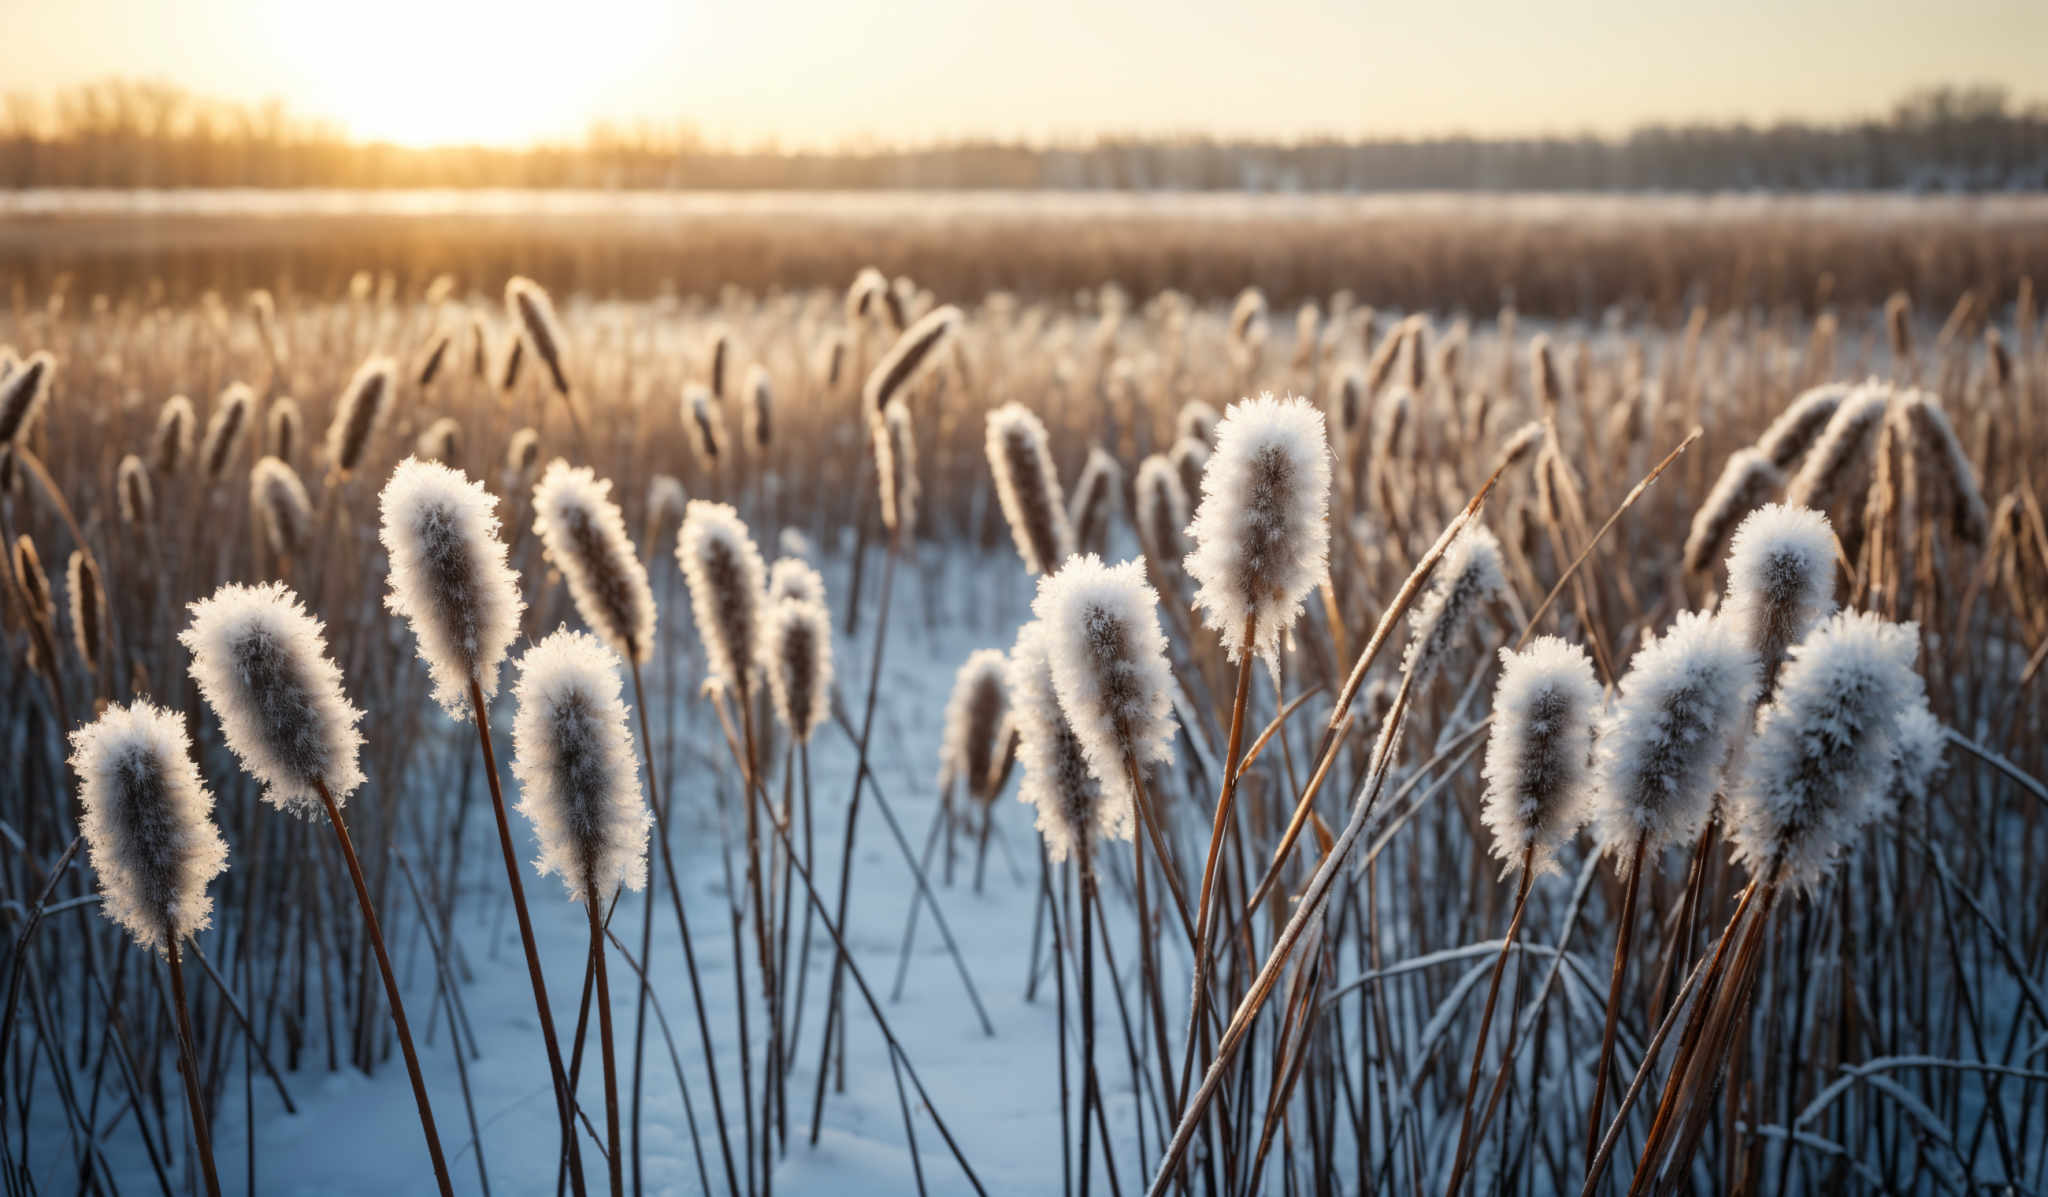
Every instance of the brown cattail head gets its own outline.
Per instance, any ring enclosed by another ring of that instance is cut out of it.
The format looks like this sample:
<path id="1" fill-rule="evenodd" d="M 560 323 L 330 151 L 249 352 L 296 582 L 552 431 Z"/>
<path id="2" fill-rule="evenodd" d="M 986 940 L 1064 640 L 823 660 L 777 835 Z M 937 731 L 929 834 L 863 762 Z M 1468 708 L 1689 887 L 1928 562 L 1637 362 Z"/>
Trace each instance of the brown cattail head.
<path id="1" fill-rule="evenodd" d="M 1122 469 L 1113 456 L 1098 446 L 1091 449 L 1069 500 L 1068 515 L 1074 538 L 1074 552 L 1101 552 L 1113 510 L 1121 491 Z"/>
<path id="2" fill-rule="evenodd" d="M 1057 569 L 1071 551 L 1072 533 L 1046 431 L 1040 419 L 1021 404 L 1010 403 L 991 411 L 987 419 L 986 451 L 999 503 L 1028 572 L 1043 575 Z"/>
<path id="3" fill-rule="evenodd" d="M 1784 476 L 1761 450 L 1743 447 L 1731 455 L 1714 487 L 1695 513 L 1684 549 L 1683 566 L 1689 572 L 1705 572 L 1721 559 L 1737 526 L 1748 514 L 1771 500 L 1784 485 Z"/>
<path id="4" fill-rule="evenodd" d="M 865 385 L 865 407 L 872 412 L 881 413 L 892 400 L 899 398 L 919 376 L 941 357 L 939 351 L 958 329 L 963 316 L 957 307 L 946 305 L 931 312 L 906 329 L 870 374 Z"/>
<path id="5" fill-rule="evenodd" d="M 1773 422 L 1759 439 L 1755 448 L 1779 471 L 1788 471 L 1804 456 L 1852 389 L 1846 384 L 1832 383 L 1814 387 L 1800 394 Z"/>
<path id="6" fill-rule="evenodd" d="M 25 533 L 18 536 L 13 547 L 13 571 L 24 613 L 32 623 L 46 631 L 54 624 L 54 605 L 49 582 L 31 537 Z"/>
<path id="7" fill-rule="evenodd" d="M 21 365 L 0 376 L 0 445 L 10 445 L 26 438 L 46 402 L 50 379 L 55 369 L 54 358 L 47 352 L 37 352 Z"/>
<path id="8" fill-rule="evenodd" d="M 106 639 L 106 607 L 97 565 L 84 550 L 74 550 L 68 559 L 66 573 L 68 605 L 73 644 L 88 672 L 97 675 L 101 651 Z"/>
<path id="9" fill-rule="evenodd" d="M 538 432 L 530 427 L 522 427 L 513 433 L 507 444 L 506 465 L 510 486 L 521 487 L 530 478 L 538 462 L 539 444 Z"/>
<path id="10" fill-rule="evenodd" d="M 706 370 L 709 390 L 713 399 L 723 403 L 727 396 L 727 377 L 731 352 L 731 333 L 723 326 L 718 326 L 713 329 Z"/>
<path id="11" fill-rule="evenodd" d="M 748 370 L 744 384 L 745 416 L 751 441 L 756 451 L 765 450 L 771 445 L 773 426 L 772 416 L 773 396 L 771 379 L 765 367 L 756 362 Z"/>
<path id="12" fill-rule="evenodd" d="M 1945 519 L 1953 535 L 1965 543 L 1982 547 L 1988 539 L 1990 525 L 1987 507 L 1976 474 L 1945 412 L 1929 393 L 1916 391 L 1907 395 L 1898 403 L 1896 417 L 1905 436 L 1906 453 L 1913 472 L 1916 490 L 1931 519 Z"/>
<path id="13" fill-rule="evenodd" d="M 1868 467 L 1891 397 L 1888 387 L 1868 385 L 1844 399 L 1833 414 L 1799 469 L 1787 485 L 1785 500 L 1788 505 L 1827 512 L 1855 488 L 1853 484 Z"/>
<path id="14" fill-rule="evenodd" d="M 287 396 L 274 400 L 269 406 L 266 417 L 267 439 L 270 455 L 287 462 L 291 461 L 301 440 L 301 415 L 296 401 Z"/>
<path id="15" fill-rule="evenodd" d="M 154 493 L 148 469 L 139 456 L 128 453 L 120 462 L 116 472 L 117 496 L 120 515 L 124 523 L 132 527 L 147 528 L 154 524 Z"/>
<path id="16" fill-rule="evenodd" d="M 353 473 L 361 464 L 367 445 L 394 393 L 395 366 L 388 357 L 373 357 L 361 364 L 342 395 L 327 433 L 325 449 L 330 470 L 343 476 Z"/>
<path id="17" fill-rule="evenodd" d="M 508 341 L 500 377 L 500 388 L 508 394 L 517 386 L 523 364 L 525 339 L 516 334 Z"/>
<path id="18" fill-rule="evenodd" d="M 546 366 L 556 391 L 564 396 L 570 393 L 570 387 L 565 372 L 564 354 L 566 342 L 551 302 L 545 290 L 531 279 L 515 277 L 507 281 L 505 295 L 508 312 L 515 324 L 523 333 L 523 340 L 530 343 L 537 359 Z M 517 367 L 515 362 L 508 371 L 507 388 L 511 387 Z"/>
<path id="19" fill-rule="evenodd" d="M 1539 410 L 1546 419 L 1555 420 L 1562 400 L 1562 389 L 1550 341 L 1546 334 L 1539 334 L 1531 340 L 1529 349 L 1531 385 Z"/>
<path id="20" fill-rule="evenodd" d="M 253 391 L 244 384 L 237 382 L 231 384 L 224 390 L 208 423 L 200 454 L 204 477 L 210 482 L 223 474 L 238 450 L 251 418 L 254 401 Z"/>
<path id="21" fill-rule="evenodd" d="M 422 389 L 428 387 L 440 373 L 452 345 L 453 334 L 445 329 L 435 335 L 423 356 L 417 375 L 417 385 Z"/>
<path id="22" fill-rule="evenodd" d="M 879 492 L 881 514 L 885 528 L 898 537 L 908 537 L 914 529 L 920 496 L 914 428 L 909 410 L 899 398 L 889 402 L 879 417 L 870 421 Z"/>
<path id="23" fill-rule="evenodd" d="M 691 382 L 684 387 L 682 406 L 684 422 L 691 445 L 701 464 L 707 469 L 715 467 L 726 441 L 724 425 L 720 407 L 712 390 L 703 383 Z"/>
<path id="24" fill-rule="evenodd" d="M 878 309 L 887 302 L 886 297 L 890 292 L 888 280 L 874 267 L 865 267 L 858 274 L 849 288 L 845 302 L 845 316 L 847 323 L 857 328 L 864 327 L 867 322 L 881 314 Z"/>
<path id="25" fill-rule="evenodd" d="M 258 460 L 250 472 L 251 504 L 257 515 L 271 551 L 278 556 L 291 556 L 302 549 L 313 528 L 313 509 L 307 492 L 297 472 L 286 462 L 276 456 L 267 456 Z"/>
<path id="26" fill-rule="evenodd" d="M 1908 362 L 1912 359 L 1911 318 L 1911 302 L 1909 296 L 1903 291 L 1895 292 L 1887 299 L 1884 310 L 1885 325 L 1892 356 L 1900 363 Z"/>
<path id="27" fill-rule="evenodd" d="M 176 395 L 165 401 L 160 411 L 152 443 L 152 460 L 155 471 L 166 476 L 175 476 L 192 456 L 196 419 L 190 399 L 182 395 Z"/>
<path id="28" fill-rule="evenodd" d="M 444 416 L 434 421 L 416 440 L 415 452 L 418 457 L 451 465 L 459 465 L 461 433 L 460 426 L 453 418 Z"/>
<path id="29" fill-rule="evenodd" d="M 2013 374 L 2012 360 L 2000 331 L 1994 327 L 1986 330 L 1985 337 L 1989 380 L 1994 389 L 2002 392 L 2011 385 Z"/>

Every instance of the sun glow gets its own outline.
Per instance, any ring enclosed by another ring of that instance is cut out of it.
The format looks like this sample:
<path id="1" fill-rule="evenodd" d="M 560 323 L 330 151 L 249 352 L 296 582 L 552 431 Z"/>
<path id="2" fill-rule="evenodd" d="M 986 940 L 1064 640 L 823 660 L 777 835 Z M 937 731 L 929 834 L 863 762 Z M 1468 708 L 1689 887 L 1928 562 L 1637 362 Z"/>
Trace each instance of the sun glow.
<path id="1" fill-rule="evenodd" d="M 266 28 L 251 42 L 282 59 L 297 81 L 291 98 L 293 110 L 334 120 L 354 137 L 416 147 L 467 145 L 511 146 L 578 139 L 598 119 L 631 114 L 632 100 L 615 82 L 671 58 L 682 71 L 687 53 L 680 5 L 656 0 L 576 0 L 571 4 L 460 4 L 421 0 L 358 0 L 346 6 L 291 4 L 266 6 L 250 18 Z"/>

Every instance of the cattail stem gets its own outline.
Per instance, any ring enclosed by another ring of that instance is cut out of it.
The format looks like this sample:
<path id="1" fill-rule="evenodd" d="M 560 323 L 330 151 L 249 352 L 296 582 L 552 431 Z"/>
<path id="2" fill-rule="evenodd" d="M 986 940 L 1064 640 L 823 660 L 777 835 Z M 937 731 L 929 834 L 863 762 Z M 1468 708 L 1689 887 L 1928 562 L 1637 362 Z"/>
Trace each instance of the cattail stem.
<path id="1" fill-rule="evenodd" d="M 1071 1102 L 1067 1048 L 1066 969 L 1059 914 L 1054 901 L 1051 885 L 1051 868 L 1042 839 L 1040 845 L 1041 878 L 1039 887 L 1042 910 L 1050 909 L 1052 930 L 1057 1007 L 1056 1011 L 1060 1105 L 1063 1193 L 1070 1197 L 1073 1191 L 1073 1149 L 1069 1119 Z M 1036 947 L 1031 964 L 1034 978 L 1036 974 Z"/>
<path id="2" fill-rule="evenodd" d="M 1080 848 L 1079 862 L 1081 909 L 1080 955 L 1081 979 L 1083 1086 L 1081 1113 L 1081 1137 L 1079 1155 L 1079 1197 L 1087 1197 L 1091 1189 L 1091 1136 L 1088 1115 L 1090 1108 L 1101 1103 L 1094 1047 L 1095 1012 L 1093 939 L 1091 911 L 1096 883 L 1091 855 L 1092 845 L 1084 841 Z M 1106 1156 L 1109 1146 L 1105 1135 L 1103 1147 Z M 1145 959 L 1143 943 L 1140 944 L 1141 959 Z M 1138 882 L 1142 894 L 1142 879 Z"/>
<path id="3" fill-rule="evenodd" d="M 607 1155 L 611 1197 L 623 1197 L 623 1159 L 621 1149 L 621 1131 L 613 1027 L 600 896 L 594 887 L 586 891 L 584 903 L 589 923 L 591 964 L 594 972 L 606 1103 Z"/>
<path id="4" fill-rule="evenodd" d="M 1512 950 L 1523 919 L 1535 872 L 1534 846 L 1524 851 L 1520 866 L 1521 878 L 1513 914 L 1493 966 L 1464 1097 L 1460 1135 L 1454 1157 L 1451 1177 L 1446 1189 L 1447 1196 L 1458 1193 L 1470 1163 L 1468 1151 L 1472 1129 L 1473 1099 L 1476 1092 L 1506 962 Z"/>
<path id="5" fill-rule="evenodd" d="M 390 1007 L 390 1013 L 407 1068 L 421 1122 L 442 1197 L 453 1197 L 452 1185 L 436 1128 L 399 988 L 360 863 L 337 804 L 324 781 L 315 780 L 315 787 L 324 805 L 350 873 L 367 936 L 374 951 Z"/>
<path id="6" fill-rule="evenodd" d="M 478 734 L 507 877 L 541 1030 L 556 1093 L 563 1151 L 575 1192 L 581 1195 L 585 1190 L 573 1117 L 574 1099 L 564 1066 L 523 888 L 517 851 L 513 842 L 489 727 L 487 708 L 478 682 L 473 677 L 469 683 L 471 712 Z"/>
<path id="7" fill-rule="evenodd" d="M 167 953 L 180 1053 L 179 1069 L 182 1075 L 195 1139 L 195 1149 L 209 1197 L 219 1197 L 221 1193 L 205 1106 L 198 1079 L 196 1055 L 179 950 L 175 939 L 170 939 Z M 441 1178 L 444 1197 L 450 1193 L 438 1143 L 433 1134 L 431 1120 L 422 1094 L 420 1109 Z"/>
<path id="8" fill-rule="evenodd" d="M 1648 842 L 1647 836 L 1639 834 L 1630 856 L 1621 908 L 1600 1053 L 1596 1066 L 1593 1096 L 1587 1117 L 1587 1161 L 1590 1168 L 1598 1148 L 1600 1122 L 1616 1036 L 1618 1008 L 1635 918 L 1643 864 Z"/>

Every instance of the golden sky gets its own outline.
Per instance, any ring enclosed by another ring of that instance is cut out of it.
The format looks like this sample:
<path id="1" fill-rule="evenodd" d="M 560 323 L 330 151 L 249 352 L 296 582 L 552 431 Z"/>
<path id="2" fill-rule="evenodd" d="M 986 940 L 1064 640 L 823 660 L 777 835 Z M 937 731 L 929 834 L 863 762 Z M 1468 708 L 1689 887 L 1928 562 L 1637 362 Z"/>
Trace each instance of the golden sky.
<path id="1" fill-rule="evenodd" d="M 857 140 L 906 143 L 967 134 L 1044 139 L 1114 132 L 1198 132 L 1270 136 L 1619 131 L 1651 120 L 1838 118 L 1880 113 L 1908 89 L 1942 82 L 2003 83 L 2025 100 L 2048 96 L 2039 79 L 2048 41 L 2048 0 L 1263 0 L 1253 4 L 1197 0 L 562 0 L 454 4 L 427 0 L 0 0 L 8 64 L 0 89 L 41 91 L 111 75 L 159 78 L 223 100 L 283 99 L 295 113 L 335 119 L 359 137 L 425 144 L 577 140 L 595 119 L 686 121 L 721 142 L 821 145 Z"/>

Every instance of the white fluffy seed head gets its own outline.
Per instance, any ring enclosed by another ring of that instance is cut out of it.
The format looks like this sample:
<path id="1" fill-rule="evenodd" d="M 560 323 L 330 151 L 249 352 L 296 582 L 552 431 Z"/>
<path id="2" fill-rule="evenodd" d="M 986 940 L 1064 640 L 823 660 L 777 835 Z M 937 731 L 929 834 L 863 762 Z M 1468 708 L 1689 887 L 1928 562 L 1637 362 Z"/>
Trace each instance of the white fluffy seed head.
<path id="1" fill-rule="evenodd" d="M 655 610 L 645 568 L 627 535 L 619 506 L 609 498 L 611 481 L 598 479 L 590 467 L 572 467 L 558 458 L 548 465 L 534 491 L 535 528 L 551 561 L 561 570 L 582 619 L 622 657 L 644 664 L 653 653 Z"/>
<path id="2" fill-rule="evenodd" d="M 1639 836 L 1649 852 L 1693 838 L 1711 815 L 1713 798 L 1730 750 L 1753 706 L 1758 660 L 1733 627 L 1718 617 L 1685 611 L 1661 637 L 1652 639 L 1635 654 L 1599 734 L 1597 828 L 1603 846 L 1625 863 Z"/>
<path id="3" fill-rule="evenodd" d="M 246 384 L 236 382 L 229 385 L 222 393 L 208 422 L 200 454 L 203 476 L 210 481 L 219 478 L 233 459 L 246 434 L 254 404 L 254 394 Z"/>
<path id="4" fill-rule="evenodd" d="M 1919 642 L 1915 626 L 1894 624 L 1863 611 L 1835 614 L 1793 648 L 1779 681 L 1776 697 L 1758 717 L 1756 732 L 1746 747 L 1741 775 L 1731 791 L 1730 835 L 1737 859 L 1757 875 L 1808 893 L 1824 881 L 1856 834 L 1885 811 L 1902 718 L 1924 702 L 1924 690 L 1912 666 Z"/>
<path id="5" fill-rule="evenodd" d="M 644 888 L 650 814 L 643 799 L 621 686 L 619 659 L 595 635 L 560 629 L 529 649 L 518 662 L 512 772 L 522 788 L 518 808 L 533 824 L 541 850 L 535 864 L 541 873 L 560 875 L 572 900 L 603 902 L 615 887 Z"/>
<path id="6" fill-rule="evenodd" d="M 192 457 L 196 424 L 194 409 L 188 397 L 175 395 L 165 401 L 160 410 L 152 441 L 152 458 L 155 471 L 166 476 L 175 476 Z"/>
<path id="7" fill-rule="evenodd" d="M 1330 455 L 1322 414 L 1303 398 L 1278 399 L 1270 394 L 1230 405 L 1217 429 L 1215 452 L 1203 477 L 1201 500 L 1188 533 L 1195 546 L 1184 565 L 1197 586 L 1193 604 L 1204 613 L 1204 622 L 1221 635 L 1230 660 L 1236 662 L 1248 651 L 1269 660 L 1277 656 L 1281 636 L 1299 616 L 1303 599 L 1328 575 Z M 1246 620 L 1254 624 L 1247 642 Z"/>
<path id="8" fill-rule="evenodd" d="M 683 396 L 683 418 L 692 448 L 702 466 L 710 470 L 715 464 L 726 443 L 726 437 L 721 409 L 711 389 L 703 383 L 692 382 L 685 385 Z"/>
<path id="9" fill-rule="evenodd" d="M 1496 689 L 1484 770 L 1487 786 L 1482 815 L 1492 834 L 1492 854 L 1504 862 L 1504 872 L 1516 872 L 1527 858 L 1537 872 L 1544 871 L 1586 818 L 1593 721 L 1601 701 L 1601 689 L 1586 651 L 1557 637 L 1540 637 L 1519 654 L 1502 650 L 1502 673 Z"/>
<path id="10" fill-rule="evenodd" d="M 768 601 L 772 603 L 787 600 L 793 600 L 826 605 L 826 593 L 822 576 L 818 570 L 800 557 L 784 556 L 777 559 L 769 568 L 767 585 Z"/>
<path id="11" fill-rule="evenodd" d="M 957 779 L 962 782 L 970 796 L 983 802 L 992 797 L 993 767 L 1000 749 L 997 736 L 1008 709 L 1007 678 L 1008 660 L 1000 650 L 983 649 L 974 651 L 958 669 L 946 709 L 937 786 L 942 793 Z"/>
<path id="12" fill-rule="evenodd" d="M 395 390 L 396 365 L 389 357 L 372 357 L 361 364 L 343 393 L 327 432 L 325 450 L 330 469 L 346 475 L 360 466 L 369 441 L 389 406 Z"/>
<path id="13" fill-rule="evenodd" d="M 1154 453 L 1140 462 L 1135 481 L 1138 533 L 1148 553 L 1163 567 L 1180 562 L 1186 551 L 1183 532 L 1190 518 L 1189 497 L 1179 472 L 1167 456 Z"/>
<path id="14" fill-rule="evenodd" d="M 1036 807 L 1036 824 L 1052 860 L 1090 859 L 1097 844 L 1129 837 L 1132 832 L 1133 810 L 1126 790 L 1105 791 L 1093 774 L 1081 744 L 1059 700 L 1053 679 L 1046 624 L 1035 620 L 1024 625 L 1010 654 L 1006 679 L 1013 719 L 1019 735 L 1018 755 L 1023 767 L 1018 798 Z"/>
<path id="15" fill-rule="evenodd" d="M 765 586 L 765 566 L 743 520 L 732 506 L 697 499 L 687 505 L 675 552 L 690 592 L 693 616 L 706 652 L 710 673 L 743 693 L 749 685 L 749 667 L 757 658 L 761 620 L 760 607 Z"/>
<path id="16" fill-rule="evenodd" d="M 1040 579 L 1032 613 L 1043 622 L 1056 692 L 1091 769 L 1106 794 L 1125 804 L 1134 800 L 1126 765 L 1170 760 L 1174 723 L 1171 707 L 1172 676 L 1158 619 L 1156 593 L 1146 581 L 1142 562 L 1133 560 L 1110 567 L 1093 554 L 1070 558 L 1055 574 Z"/>
<path id="17" fill-rule="evenodd" d="M 108 708 L 97 720 L 71 733 L 71 764 L 80 780 L 81 828 L 104 901 L 104 912 L 145 947 L 160 951 L 210 925 L 211 902 L 205 887 L 227 867 L 227 848 L 210 818 L 214 801 L 193 761 L 181 716 L 146 702 Z"/>
<path id="18" fill-rule="evenodd" d="M 1689 572 L 1705 572 L 1721 557 L 1733 532 L 1743 518 L 1770 500 L 1784 484 L 1783 474 L 1761 450 L 1745 447 L 1732 453 L 1711 491 L 1694 515 L 1683 551 L 1683 567 Z"/>
<path id="19" fill-rule="evenodd" d="M 772 698 L 781 720 L 797 743 L 808 741 L 829 716 L 833 665 L 830 614 L 822 602 L 793 596 L 771 597 L 764 616 L 760 642 L 760 663 L 767 676 Z"/>
<path id="20" fill-rule="evenodd" d="M 119 512 L 124 523 L 136 528 L 147 528 L 153 525 L 155 512 L 154 491 L 148 468 L 140 457 L 131 453 L 121 458 L 116 475 Z"/>
<path id="21" fill-rule="evenodd" d="M 1411 638 L 1404 656 L 1403 669 L 1414 673 L 1413 686 L 1419 692 L 1439 671 L 1464 627 L 1470 622 L 1480 605 L 1507 592 L 1499 541 L 1482 523 L 1469 523 L 1446 548 L 1434 569 L 1429 588 L 1410 613 Z"/>
<path id="22" fill-rule="evenodd" d="M 223 736 L 246 770 L 264 785 L 266 800 L 289 813 L 314 814 L 323 810 L 315 785 L 323 782 L 338 805 L 364 781 L 358 761 L 362 738 L 356 726 L 363 714 L 344 697 L 340 670 L 328 654 L 322 626 L 288 587 L 276 582 L 254 586 L 230 583 L 190 605 L 191 621 L 179 638 L 192 655 L 191 675 L 221 725 Z"/>
<path id="23" fill-rule="evenodd" d="M 1945 772 L 1946 731 L 1924 701 L 1909 705 L 1899 718 L 1893 756 L 1893 772 L 1889 806 L 1894 809 L 1925 803 L 1932 787 Z"/>
<path id="24" fill-rule="evenodd" d="M 250 471 L 250 498 L 272 553 L 281 556 L 295 554 L 303 548 L 313 529 L 313 507 L 309 496 L 296 470 L 281 458 L 266 455 L 257 461 Z"/>
<path id="25" fill-rule="evenodd" d="M 988 413 L 986 451 L 999 503 L 1028 572 L 1048 575 L 1071 550 L 1072 532 L 1049 446 L 1049 437 L 1039 417 L 1021 404 L 1011 402 Z"/>
<path id="26" fill-rule="evenodd" d="M 1769 504 L 1749 514 L 1737 529 L 1728 555 L 1728 588 L 1721 612 L 1743 644 L 1758 657 L 1764 694 L 1768 695 L 1785 653 L 1834 609 L 1835 544 L 1833 534 L 1825 514 L 1791 505 Z"/>
<path id="27" fill-rule="evenodd" d="M 398 466 L 382 492 L 380 538 L 389 557 L 388 608 L 411 624 L 435 685 L 434 698 L 457 721 L 470 717 L 468 686 L 473 679 L 486 699 L 496 694 L 499 669 L 515 636 L 524 604 L 499 531 L 495 497 L 459 471 L 409 457 Z"/>

